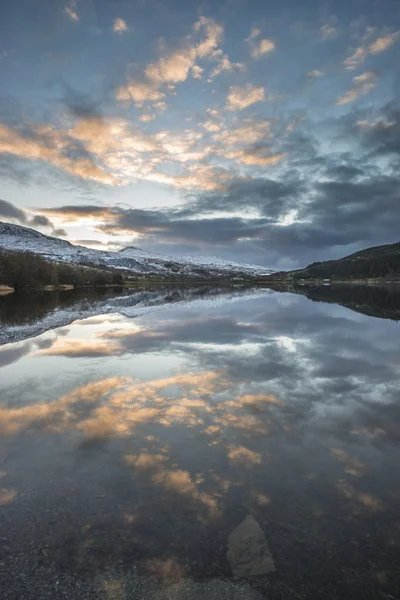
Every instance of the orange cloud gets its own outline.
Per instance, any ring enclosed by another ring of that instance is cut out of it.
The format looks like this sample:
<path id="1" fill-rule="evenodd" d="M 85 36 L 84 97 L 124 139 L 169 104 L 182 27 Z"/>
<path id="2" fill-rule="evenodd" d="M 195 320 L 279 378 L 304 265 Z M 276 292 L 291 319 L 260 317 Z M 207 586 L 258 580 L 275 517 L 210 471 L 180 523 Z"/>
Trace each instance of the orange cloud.
<path id="1" fill-rule="evenodd" d="M 253 58 L 259 58 L 266 54 L 273 52 L 276 48 L 276 45 L 274 41 L 269 39 L 262 39 L 256 43 L 252 44 L 250 52 Z"/>
<path id="2" fill-rule="evenodd" d="M 372 43 L 358 47 L 344 62 L 344 64 L 347 70 L 354 70 L 366 59 L 369 54 L 378 54 L 386 50 L 400 39 L 400 31 L 396 32 L 379 37 Z"/>
<path id="3" fill-rule="evenodd" d="M 236 161 L 239 163 L 250 166 L 272 166 L 277 164 L 280 162 L 286 157 L 286 153 L 269 154 L 267 149 L 262 148 L 261 150 L 257 149 L 241 149 L 234 151 L 225 153 L 225 157 Z"/>
<path id="4" fill-rule="evenodd" d="M 72 3 L 71 8 L 67 6 L 67 7 L 64 8 L 65 13 L 69 16 L 72 20 L 79 21 L 79 18 L 75 10 L 73 10 L 73 8 L 75 5 L 75 3 Z"/>
<path id="5" fill-rule="evenodd" d="M 121 18 L 117 17 L 114 21 L 113 26 L 113 31 L 119 34 L 121 34 L 127 31 L 128 29 L 127 23 Z"/>
<path id="6" fill-rule="evenodd" d="M 183 41 L 180 47 L 170 52 L 166 52 L 156 61 L 146 66 L 142 77 L 138 79 L 132 78 L 125 84 L 119 87 L 117 91 L 117 99 L 124 101 L 133 101 L 136 106 L 141 107 L 146 102 L 154 102 L 165 96 L 161 91 L 162 86 L 172 90 L 176 84 L 186 80 L 190 72 L 199 80 L 204 69 L 196 64 L 197 59 L 214 60 L 221 57 L 223 53 L 218 47 L 223 35 L 223 28 L 212 19 L 201 16 L 194 25 L 193 30 L 195 34 L 202 33 L 204 37 L 197 43 L 192 35 L 187 36 Z M 228 63 L 224 62 L 224 67 Z"/>
<path id="7" fill-rule="evenodd" d="M 375 73 L 371 71 L 369 71 L 353 78 L 354 86 L 350 89 L 344 94 L 337 99 L 336 104 L 339 105 L 344 105 L 352 102 L 359 98 L 360 96 L 365 95 L 372 91 L 376 85 L 377 77 Z"/>
<path id="8" fill-rule="evenodd" d="M 49 125 L 43 125 L 37 124 L 33 126 L 33 137 L 24 136 L 17 131 L 12 129 L 4 124 L 0 124 L 0 153 L 7 153 L 24 158 L 36 160 L 41 160 L 59 168 L 69 174 L 84 179 L 92 180 L 101 183 L 115 185 L 117 182 L 114 176 L 99 165 L 89 158 L 71 158 L 66 154 L 70 141 L 66 135 Z"/>
<path id="9" fill-rule="evenodd" d="M 263 87 L 255 87 L 251 84 L 247 84 L 245 87 L 235 86 L 231 86 L 228 92 L 226 109 L 230 111 L 242 110 L 254 104 L 265 100 L 265 91 Z"/>
<path id="10" fill-rule="evenodd" d="M 36 353 L 38 355 L 54 356 L 77 357 L 87 357 L 112 356 L 121 349 L 117 344 L 113 344 L 109 342 L 93 341 L 88 341 L 76 339 L 58 339 L 51 347 L 41 350 Z"/>

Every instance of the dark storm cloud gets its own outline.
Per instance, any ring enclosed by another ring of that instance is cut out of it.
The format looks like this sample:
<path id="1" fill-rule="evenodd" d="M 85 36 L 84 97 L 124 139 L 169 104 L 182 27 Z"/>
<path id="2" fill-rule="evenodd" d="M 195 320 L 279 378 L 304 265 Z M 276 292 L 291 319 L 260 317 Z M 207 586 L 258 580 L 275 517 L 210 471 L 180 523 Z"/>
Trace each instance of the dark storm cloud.
<path id="1" fill-rule="evenodd" d="M 226 191 L 199 195 L 196 202 L 188 206 L 185 213 L 182 209 L 182 215 L 191 215 L 218 210 L 232 212 L 236 211 L 243 212 L 250 208 L 257 209 L 262 216 L 274 220 L 278 219 L 294 206 L 306 189 L 306 184 L 299 177 L 295 178 L 293 175 L 283 181 L 264 178 L 243 180 L 234 178 L 227 183 Z"/>
<path id="2" fill-rule="evenodd" d="M 364 173 L 363 169 L 358 167 L 346 164 L 340 164 L 327 167 L 325 172 L 327 176 L 334 180 L 341 182 L 351 181 L 352 180 L 363 175 Z"/>
<path id="3" fill-rule="evenodd" d="M 68 205 L 54 208 L 49 207 L 47 208 L 37 209 L 42 213 L 50 214 L 61 217 L 74 217 L 78 218 L 80 217 L 85 218 L 83 217 L 100 216 L 98 217 L 107 216 L 114 213 L 114 209 L 108 207 L 92 205 Z"/>
<path id="4" fill-rule="evenodd" d="M 32 346 L 31 342 L 28 342 L 16 347 L 12 346 L 8 348 L 0 350 L 0 368 L 11 364 L 16 362 L 26 355 L 30 352 Z"/>
<path id="5" fill-rule="evenodd" d="M 174 240 L 176 242 L 194 241 L 200 244 L 228 244 L 234 242 L 242 237 L 256 237 L 261 236 L 268 219 L 243 219 L 239 217 L 223 218 L 184 219 L 175 217 L 180 213 L 163 211 L 150 211 L 130 209 L 126 210 L 120 209 L 114 222 L 100 227 L 102 231 L 110 233 L 120 230 L 129 230 L 149 236 L 153 236 L 160 241 Z"/>
<path id="6" fill-rule="evenodd" d="M 0 199 L 0 219 L 11 220 L 12 222 L 16 221 L 22 225 L 37 228 L 43 228 L 50 229 L 54 235 L 67 236 L 65 230 L 55 228 L 53 223 L 45 216 L 41 215 L 35 215 L 30 218 L 30 214 L 18 208 L 11 203 Z"/>
<path id="7" fill-rule="evenodd" d="M 386 107 L 381 113 L 378 118 L 370 127 L 366 126 L 363 138 L 363 142 L 366 147 L 371 149 L 374 156 L 387 156 L 394 155 L 400 158 L 400 109 L 396 108 Z"/>
<path id="8" fill-rule="evenodd" d="M 16 207 L 12 204 L 4 200 L 0 199 L 0 218 L 7 218 L 14 219 L 24 224 L 26 220 L 26 214 L 21 210 Z"/>
<path id="9" fill-rule="evenodd" d="M 30 221 L 31 226 L 36 227 L 53 227 L 53 225 L 50 220 L 46 217 L 42 215 L 37 215 Z"/>

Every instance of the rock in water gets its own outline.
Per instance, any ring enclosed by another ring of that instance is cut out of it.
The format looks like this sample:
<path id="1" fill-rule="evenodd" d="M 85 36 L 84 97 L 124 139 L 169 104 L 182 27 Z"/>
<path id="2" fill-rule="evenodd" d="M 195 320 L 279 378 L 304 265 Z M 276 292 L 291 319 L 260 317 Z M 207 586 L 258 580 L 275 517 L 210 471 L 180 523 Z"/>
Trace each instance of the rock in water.
<path id="1" fill-rule="evenodd" d="M 274 562 L 268 547 L 265 535 L 258 523 L 251 515 L 248 515 L 235 530 L 231 533 L 228 543 L 228 551 L 227 555 L 234 578 L 252 578 L 270 573 L 275 570 Z"/>

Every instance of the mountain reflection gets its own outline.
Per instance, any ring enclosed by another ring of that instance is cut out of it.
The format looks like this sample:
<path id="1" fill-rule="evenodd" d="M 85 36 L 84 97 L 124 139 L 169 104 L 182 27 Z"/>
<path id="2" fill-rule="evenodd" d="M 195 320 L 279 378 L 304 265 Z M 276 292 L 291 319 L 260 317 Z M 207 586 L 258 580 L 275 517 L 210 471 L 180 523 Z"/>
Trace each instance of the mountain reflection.
<path id="1" fill-rule="evenodd" d="M 174 585 L 185 576 L 206 577 L 231 574 L 226 559 L 226 543 L 230 532 L 250 512 L 265 531 L 277 568 L 274 581 L 279 598 L 293 590 L 305 590 L 302 597 L 333 597 L 334 590 L 343 589 L 342 597 L 367 597 L 370 591 L 392 594 L 399 577 L 392 567 L 400 549 L 399 511 L 400 483 L 397 477 L 400 435 L 400 411 L 398 401 L 400 370 L 399 325 L 393 321 L 373 318 L 333 303 L 315 303 L 300 295 L 258 291 L 251 294 L 212 298 L 133 316 L 110 313 L 83 318 L 35 337 L 4 345 L 0 350 L 1 381 L 0 426 L 0 526 L 41 568 L 94 573 L 111 566 L 124 570 L 135 566 L 167 585 Z M 321 596 L 320 565 L 325 569 L 326 586 Z M 120 584 L 107 578 L 108 596 Z M 263 593 L 271 593 L 271 580 L 263 581 Z M 370 547 L 384 540 L 377 552 Z M 7 563 L 7 551 L 0 556 Z"/>

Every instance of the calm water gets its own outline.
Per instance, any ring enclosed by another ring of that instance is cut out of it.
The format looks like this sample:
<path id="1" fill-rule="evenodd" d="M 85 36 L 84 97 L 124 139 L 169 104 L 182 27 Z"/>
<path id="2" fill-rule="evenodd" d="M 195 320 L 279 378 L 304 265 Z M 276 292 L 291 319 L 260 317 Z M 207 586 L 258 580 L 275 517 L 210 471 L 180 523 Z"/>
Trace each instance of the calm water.
<path id="1" fill-rule="evenodd" d="M 277 572 L 252 585 L 263 598 L 399 598 L 400 588 L 400 324 L 386 316 L 396 317 L 400 299 L 395 292 L 346 291 L 342 307 L 338 294 L 325 289 L 317 293 L 330 303 L 315 302 L 302 295 L 264 290 L 228 293 L 217 291 L 165 291 L 118 299 L 115 294 L 81 299 L 70 295 L 24 298 L 1 298 L 2 341 L 15 340 L 0 347 L 0 573 L 3 598 L 40 598 L 40 582 L 50 579 L 55 591 L 64 574 L 82 582 L 110 569 L 123 573 L 133 569 L 154 576 L 167 586 L 185 577 L 201 580 L 231 575 L 225 554 L 228 535 L 247 514 L 253 514 L 265 532 Z M 115 592 L 99 591 L 98 598 L 125 599 L 122 586 Z M 73 597 L 55 593 L 53 597 Z"/>

